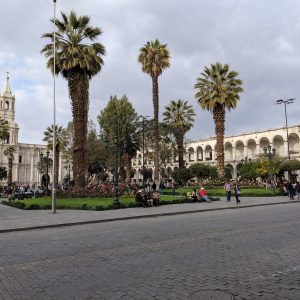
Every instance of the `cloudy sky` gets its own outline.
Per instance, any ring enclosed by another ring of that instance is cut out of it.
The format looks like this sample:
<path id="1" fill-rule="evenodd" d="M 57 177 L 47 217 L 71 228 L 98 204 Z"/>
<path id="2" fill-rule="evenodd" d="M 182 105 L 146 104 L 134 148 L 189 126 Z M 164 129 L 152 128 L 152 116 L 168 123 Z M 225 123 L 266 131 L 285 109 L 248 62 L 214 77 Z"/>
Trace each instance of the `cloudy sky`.
<path id="1" fill-rule="evenodd" d="M 90 86 L 90 117 L 95 123 L 100 110 L 104 108 L 111 94 L 120 96 L 126 94 L 139 114 L 153 115 L 151 80 L 148 75 L 143 74 L 137 60 L 139 49 L 148 41 L 158 38 L 161 43 L 167 44 L 171 55 L 171 67 L 163 72 L 159 79 L 160 101 L 160 115 L 170 100 L 184 99 L 194 106 L 196 114 L 194 127 L 188 134 L 188 138 L 197 139 L 214 136 L 214 124 L 209 112 L 201 110 L 195 100 L 194 83 L 205 67 L 217 62 L 228 63 L 232 69 L 239 72 L 239 78 L 243 80 L 244 91 L 236 109 L 226 114 L 226 135 L 283 127 L 285 124 L 284 105 L 274 105 L 276 99 L 296 98 L 295 103 L 287 107 L 289 125 L 299 124 L 300 84 L 300 1 L 294 0 L 151 0 L 57 0 L 57 16 L 62 11 L 67 13 L 73 9 L 79 14 L 91 16 L 91 25 L 100 27 L 103 33 L 98 40 L 106 46 L 105 65 L 100 73 L 92 79 Z M 1 24 L 0 33 L 0 84 L 4 87 L 7 70 L 10 72 L 10 86 L 16 98 L 16 121 L 20 127 L 19 142 L 32 143 L 42 143 L 44 129 L 52 123 L 53 81 L 50 71 L 46 67 L 46 59 L 39 53 L 46 40 L 41 39 L 41 34 L 52 31 L 53 4 L 52 0 L 3 0 L 0 16 Z M 57 83 L 57 124 L 65 126 L 72 119 L 66 81 L 58 76 Z"/>

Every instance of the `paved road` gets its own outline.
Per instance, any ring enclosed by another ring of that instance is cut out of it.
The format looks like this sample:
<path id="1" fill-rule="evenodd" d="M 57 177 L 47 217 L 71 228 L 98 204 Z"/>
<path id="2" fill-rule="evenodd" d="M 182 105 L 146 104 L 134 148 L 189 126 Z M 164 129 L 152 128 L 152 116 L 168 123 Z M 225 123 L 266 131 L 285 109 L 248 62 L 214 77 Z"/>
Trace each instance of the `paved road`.
<path id="1" fill-rule="evenodd" d="M 42 299 L 182 299 L 215 299 L 196 297 L 203 291 L 216 291 L 234 295 L 234 299 L 300 299 L 300 203 L 206 212 L 163 217 L 120 221 L 105 223 L 0 234 L 0 299 Z"/>
<path id="2" fill-rule="evenodd" d="M 234 200 L 228 203 L 223 196 L 220 201 L 214 201 L 211 203 L 191 203 L 168 205 L 162 205 L 157 207 L 143 208 L 135 208 L 114 210 L 98 211 L 70 210 L 57 210 L 57 214 L 53 214 L 48 210 L 21 210 L 3 205 L 0 205 L 0 233 L 4 232 L 20 230 L 26 230 L 30 228 L 54 227 L 62 225 L 66 226 L 74 224 L 79 224 L 91 222 L 101 222 L 124 219 L 136 218 L 140 218 L 170 214 L 194 213 L 200 211 L 205 211 L 223 209 L 233 209 L 238 208 Z M 244 207 L 262 205 L 272 205 L 282 203 L 289 205 L 291 202 L 287 196 L 277 196 L 275 197 L 241 197 L 241 203 L 239 207 Z M 295 202 L 296 200 L 291 201 Z"/>

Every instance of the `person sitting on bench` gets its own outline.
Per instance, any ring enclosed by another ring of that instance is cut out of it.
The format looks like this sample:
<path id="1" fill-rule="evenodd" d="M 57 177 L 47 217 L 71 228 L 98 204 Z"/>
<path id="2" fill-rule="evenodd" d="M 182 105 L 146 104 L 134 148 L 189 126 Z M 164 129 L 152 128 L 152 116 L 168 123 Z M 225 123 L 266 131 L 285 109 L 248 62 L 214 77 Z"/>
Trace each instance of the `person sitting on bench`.
<path id="1" fill-rule="evenodd" d="M 211 202 L 211 201 L 208 197 L 204 188 L 205 187 L 201 187 L 198 193 L 200 200 L 204 200 L 206 202 Z"/>

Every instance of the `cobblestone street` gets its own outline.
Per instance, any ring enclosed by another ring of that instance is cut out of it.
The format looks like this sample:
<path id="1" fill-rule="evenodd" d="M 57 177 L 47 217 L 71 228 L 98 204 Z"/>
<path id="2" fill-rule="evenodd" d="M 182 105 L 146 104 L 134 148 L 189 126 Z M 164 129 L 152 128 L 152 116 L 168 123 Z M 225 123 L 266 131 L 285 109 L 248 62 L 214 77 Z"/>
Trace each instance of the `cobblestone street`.
<path id="1" fill-rule="evenodd" d="M 208 299 L 196 297 L 198 291 L 217 291 L 233 295 L 233 299 L 300 299 L 300 203 L 290 204 L 204 212 L 183 215 L 167 216 L 58 228 L 5 233 L 0 233 L 0 299 L 6 300 L 15 299 L 150 299 Z"/>

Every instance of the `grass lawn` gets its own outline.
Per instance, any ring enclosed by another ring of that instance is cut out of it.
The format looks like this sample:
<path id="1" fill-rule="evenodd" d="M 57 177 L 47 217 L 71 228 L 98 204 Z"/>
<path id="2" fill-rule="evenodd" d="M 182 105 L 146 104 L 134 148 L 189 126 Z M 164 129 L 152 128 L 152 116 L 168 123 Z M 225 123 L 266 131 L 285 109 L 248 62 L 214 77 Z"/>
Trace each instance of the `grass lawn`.
<path id="1" fill-rule="evenodd" d="M 87 209 L 94 210 L 111 209 L 113 202 L 113 198 L 74 198 L 72 199 L 57 199 L 56 206 L 59 209 Z M 21 203 L 25 205 L 25 209 L 51 209 L 51 197 L 44 197 L 42 198 L 27 199 L 15 201 L 15 205 Z M 160 201 L 162 205 L 167 204 L 182 203 L 186 202 L 185 200 L 185 196 L 188 192 L 192 192 L 193 186 L 188 188 L 182 188 L 176 189 L 176 195 L 161 195 Z M 254 188 L 250 187 L 248 188 L 241 188 L 241 197 L 245 196 L 250 197 L 270 196 L 274 196 L 273 190 L 262 188 Z M 213 197 L 225 197 L 225 190 L 221 187 L 206 187 L 207 195 Z M 134 197 L 121 197 L 120 202 L 123 207 L 131 207 L 135 206 L 136 202 Z M 279 189 L 276 189 L 275 195 L 281 195 Z M 166 189 L 165 192 L 171 193 L 171 190 Z M 199 187 L 195 187 L 198 192 Z"/>
<path id="2" fill-rule="evenodd" d="M 241 193 L 240 196 L 255 197 L 259 197 L 274 196 L 273 190 L 269 189 L 253 187 L 245 188 L 241 187 L 240 189 Z M 215 187 L 211 188 L 209 187 L 205 187 L 206 191 L 209 196 L 226 197 L 225 192 L 223 188 L 221 187 Z M 187 194 L 185 193 L 190 192 L 193 190 L 193 186 L 188 188 L 180 188 L 175 191 L 181 194 Z M 275 195 L 282 195 L 279 189 L 275 189 Z M 198 191 L 200 187 L 195 187 L 197 191 Z M 233 193 L 233 188 L 232 190 L 232 195 Z"/>
<path id="3" fill-rule="evenodd" d="M 86 204 L 87 208 L 85 209 L 90 209 L 94 210 L 96 206 L 100 206 L 104 209 L 108 209 L 113 202 L 113 198 L 74 198 L 72 199 L 57 199 L 56 203 L 56 207 L 58 208 L 78 209 L 82 209 L 82 206 Z M 49 209 L 51 206 L 51 197 L 44 197 L 42 198 L 37 198 L 27 199 L 15 201 L 17 203 L 21 203 L 25 204 L 25 207 L 28 208 L 33 205 L 38 205 L 42 209 Z M 178 195 L 174 196 L 170 195 L 162 195 L 160 199 L 162 204 L 167 204 L 168 201 L 172 201 L 174 200 L 179 202 L 185 199 L 185 197 Z M 127 207 L 131 205 L 134 206 L 136 202 L 135 201 L 135 197 L 121 197 L 119 202 Z"/>

